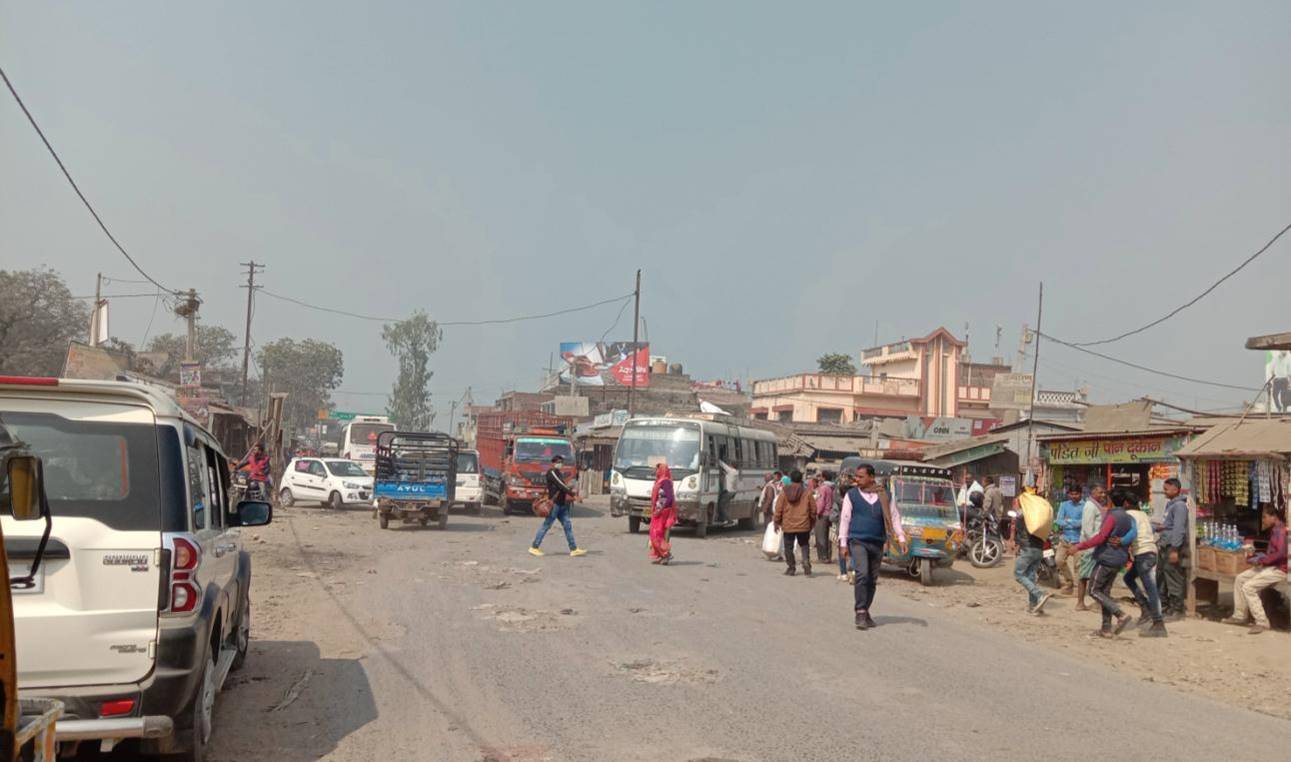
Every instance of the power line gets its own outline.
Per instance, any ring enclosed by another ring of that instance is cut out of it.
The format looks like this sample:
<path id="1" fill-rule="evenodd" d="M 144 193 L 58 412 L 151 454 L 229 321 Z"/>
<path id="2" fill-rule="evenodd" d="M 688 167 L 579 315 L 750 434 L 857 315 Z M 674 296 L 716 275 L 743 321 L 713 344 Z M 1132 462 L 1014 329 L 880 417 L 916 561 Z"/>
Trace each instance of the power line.
<path id="1" fill-rule="evenodd" d="M 4 81 L 8 89 L 75 192 L 104 233 L 116 248 L 127 260 L 139 274 L 159 289 L 175 293 L 173 289 L 168 289 L 145 272 L 113 235 L 73 179 L 65 165 L 16 91 L 4 70 L 0 66 L 0 76 Z"/>
<path id="2" fill-rule="evenodd" d="M 1207 288 L 1194 298 L 1163 316 L 1145 325 L 1110 338 L 1094 341 L 1072 343 L 1068 345 L 1078 348 L 1112 343 L 1147 330 L 1162 323 L 1195 304 L 1215 290 L 1220 285 L 1243 269 L 1273 246 L 1279 239 L 1291 229 L 1291 224 L 1288 224 L 1257 251 Z"/>
<path id="3" fill-rule="evenodd" d="M 629 299 L 634 295 L 628 294 L 589 304 L 542 314 L 520 316 L 508 318 L 479 320 L 437 321 L 438 326 L 474 326 L 504 324 L 541 319 L 583 311 Z M 365 315 L 312 304 L 290 297 L 272 292 L 263 288 L 260 293 L 275 299 L 288 302 L 310 309 L 368 321 L 385 323 L 398 322 L 404 318 Z"/>
<path id="4" fill-rule="evenodd" d="M 1085 348 L 1073 343 L 1065 341 L 1037 331 L 1039 335 L 1053 342 L 1069 347 L 1078 351 L 1145 372 L 1189 382 L 1221 388 L 1231 389 L 1241 391 L 1256 391 L 1255 387 L 1246 387 L 1194 378 L 1159 370 L 1137 364 L 1091 350 Z"/>
<path id="5" fill-rule="evenodd" d="M 154 298 L 158 296 L 156 292 L 148 293 L 118 294 L 104 294 L 97 296 L 100 299 L 145 298 Z M 70 298 L 80 300 L 92 300 L 97 297 L 94 295 L 77 295 Z"/>

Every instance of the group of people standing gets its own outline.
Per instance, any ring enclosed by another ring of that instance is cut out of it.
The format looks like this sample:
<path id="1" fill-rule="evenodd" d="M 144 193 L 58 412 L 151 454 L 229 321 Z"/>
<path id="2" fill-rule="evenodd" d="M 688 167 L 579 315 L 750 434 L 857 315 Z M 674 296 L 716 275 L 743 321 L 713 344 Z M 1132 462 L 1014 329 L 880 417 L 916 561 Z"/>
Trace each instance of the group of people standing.
<path id="1" fill-rule="evenodd" d="M 853 612 L 856 629 L 867 630 L 877 625 L 871 614 L 884 548 L 889 541 L 898 542 L 904 554 L 908 541 L 904 534 L 900 515 L 879 483 L 873 465 L 861 464 L 851 473 L 844 473 L 836 484 L 832 472 L 823 472 L 806 483 L 801 471 L 769 473 L 759 500 L 759 508 L 783 538 L 781 556 L 786 564 L 785 575 L 795 576 L 798 566 L 795 548 L 801 553 L 804 576 L 812 576 L 811 548 L 813 536 L 818 561 L 831 563 L 835 542 L 838 550 L 839 578 L 853 585 Z"/>

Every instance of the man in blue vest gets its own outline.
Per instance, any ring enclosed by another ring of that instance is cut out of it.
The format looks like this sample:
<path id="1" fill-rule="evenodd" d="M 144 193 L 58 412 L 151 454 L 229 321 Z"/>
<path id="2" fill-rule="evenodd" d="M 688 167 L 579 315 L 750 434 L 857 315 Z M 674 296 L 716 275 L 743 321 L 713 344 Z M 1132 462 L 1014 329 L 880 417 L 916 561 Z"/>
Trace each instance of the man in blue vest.
<path id="1" fill-rule="evenodd" d="M 855 570 L 854 595 L 855 627 L 864 630 L 877 626 L 869 613 L 873 602 L 885 543 L 894 537 L 900 546 L 902 555 L 908 551 L 908 542 L 903 530 L 900 515 L 891 503 L 886 490 L 876 482 L 874 466 L 863 464 L 857 467 L 852 486 L 844 499 L 839 522 L 840 560 L 852 557 Z"/>

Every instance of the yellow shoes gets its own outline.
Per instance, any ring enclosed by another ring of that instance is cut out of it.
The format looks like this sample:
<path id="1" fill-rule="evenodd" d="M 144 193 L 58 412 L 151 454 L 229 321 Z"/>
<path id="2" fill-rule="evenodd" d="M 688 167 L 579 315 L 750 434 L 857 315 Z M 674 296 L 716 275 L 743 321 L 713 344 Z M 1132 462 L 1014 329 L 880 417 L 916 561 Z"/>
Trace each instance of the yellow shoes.
<path id="1" fill-rule="evenodd" d="M 528 552 L 532 555 L 537 557 L 541 557 L 545 555 L 543 551 L 536 547 L 530 547 Z"/>
<path id="2" fill-rule="evenodd" d="M 579 557 L 584 556 L 588 553 L 585 549 L 579 548 L 570 552 L 570 557 Z"/>

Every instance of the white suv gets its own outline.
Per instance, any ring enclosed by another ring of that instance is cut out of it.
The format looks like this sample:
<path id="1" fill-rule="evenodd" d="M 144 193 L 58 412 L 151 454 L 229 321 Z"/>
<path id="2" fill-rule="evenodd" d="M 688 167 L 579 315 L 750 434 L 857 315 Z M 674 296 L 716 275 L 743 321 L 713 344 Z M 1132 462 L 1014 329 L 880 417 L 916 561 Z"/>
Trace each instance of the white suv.
<path id="1" fill-rule="evenodd" d="M 67 708 L 55 731 L 66 747 L 89 740 L 108 750 L 122 739 L 140 739 L 141 752 L 177 754 L 188 760 L 202 760 L 211 733 L 213 704 L 226 676 L 246 658 L 250 629 L 250 556 L 243 550 L 239 527 L 267 524 L 273 511 L 268 503 L 245 501 L 235 506 L 229 500 L 229 464 L 217 442 L 160 389 L 137 383 L 0 377 L 0 425 L 42 458 L 45 488 L 52 514 L 52 530 L 41 569 L 30 589 L 13 591 L 20 691 L 23 696 L 60 699 Z M 7 554 L 19 569 L 35 552 L 41 529 L 6 516 L 2 519 Z"/>
<path id="2" fill-rule="evenodd" d="M 347 504 L 371 504 L 374 478 L 365 471 L 360 463 L 351 460 L 322 458 L 296 458 L 291 461 L 284 472 L 279 493 L 281 505 L 288 508 L 296 502 L 307 501 L 319 502 L 334 509 L 340 509 Z"/>

